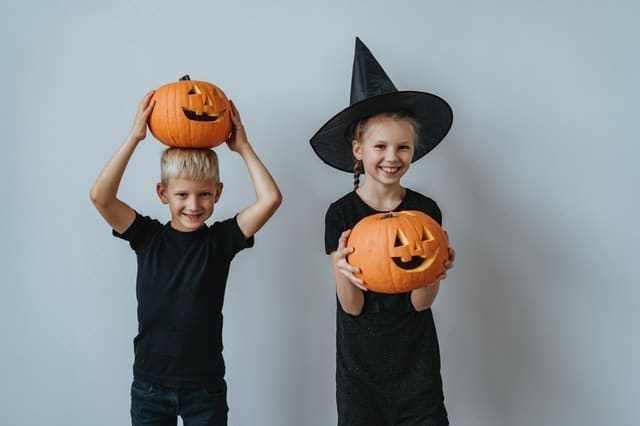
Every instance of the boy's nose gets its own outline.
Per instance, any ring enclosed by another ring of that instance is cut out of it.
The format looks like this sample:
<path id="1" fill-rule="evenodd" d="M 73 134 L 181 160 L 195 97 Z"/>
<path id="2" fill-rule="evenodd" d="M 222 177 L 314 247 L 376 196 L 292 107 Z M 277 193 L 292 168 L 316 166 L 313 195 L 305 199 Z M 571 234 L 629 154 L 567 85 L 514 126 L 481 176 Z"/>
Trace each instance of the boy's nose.
<path id="1" fill-rule="evenodd" d="M 187 201 L 187 208 L 191 210 L 196 210 L 198 205 L 197 199 L 194 197 L 189 197 Z"/>

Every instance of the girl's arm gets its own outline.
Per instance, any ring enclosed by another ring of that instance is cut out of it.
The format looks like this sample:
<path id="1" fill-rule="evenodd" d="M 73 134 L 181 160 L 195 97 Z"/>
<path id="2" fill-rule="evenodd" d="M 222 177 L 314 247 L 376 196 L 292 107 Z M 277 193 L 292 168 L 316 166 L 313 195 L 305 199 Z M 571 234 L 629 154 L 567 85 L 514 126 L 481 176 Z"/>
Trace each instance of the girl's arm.
<path id="1" fill-rule="evenodd" d="M 227 144 L 231 150 L 239 153 L 245 163 L 250 175 L 256 195 L 256 201 L 252 204 L 239 212 L 236 218 L 238 225 L 246 238 L 253 236 L 267 221 L 274 213 L 282 202 L 282 196 L 278 187 L 269 172 L 260 160 L 248 141 L 246 133 L 235 105 L 231 101 L 231 116 L 234 126 L 233 132 Z"/>
<path id="2" fill-rule="evenodd" d="M 448 269 L 453 268 L 455 260 L 455 250 L 449 247 L 449 258 L 445 264 L 445 271 L 432 283 L 424 287 L 419 288 L 411 292 L 411 303 L 416 311 L 423 311 L 431 307 L 434 302 L 440 287 L 440 282 L 446 278 Z"/>
<path id="3" fill-rule="evenodd" d="M 151 98 L 154 91 L 150 91 L 140 102 L 132 128 L 124 143 L 105 166 L 99 175 L 90 192 L 90 198 L 96 208 L 110 226 L 118 233 L 123 233 L 133 222 L 135 218 L 135 211 L 128 205 L 116 197 L 118 189 L 126 167 L 138 143 L 145 138 L 148 118 L 155 103 Z"/>
<path id="4" fill-rule="evenodd" d="M 346 258 L 349 254 L 353 252 L 353 248 L 346 246 L 351 229 L 342 233 L 339 239 L 338 249 L 330 254 L 336 283 L 336 291 L 339 302 L 343 310 L 347 313 L 355 316 L 360 315 L 364 306 L 364 295 L 363 291 L 367 291 L 363 281 L 353 274 L 360 272 L 360 269 L 349 264 Z"/>

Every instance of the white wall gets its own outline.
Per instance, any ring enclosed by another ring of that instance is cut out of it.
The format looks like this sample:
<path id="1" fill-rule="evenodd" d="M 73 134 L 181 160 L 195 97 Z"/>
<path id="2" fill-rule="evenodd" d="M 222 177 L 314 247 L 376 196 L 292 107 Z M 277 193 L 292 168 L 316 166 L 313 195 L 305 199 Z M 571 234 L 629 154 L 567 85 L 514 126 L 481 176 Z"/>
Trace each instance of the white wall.
<path id="1" fill-rule="evenodd" d="M 455 111 L 454 127 L 442 146 L 413 166 L 404 183 L 437 199 L 459 260 L 444 284 L 434 310 L 441 343 L 445 392 L 452 425 L 486 426 L 582 426 L 638 424 L 637 398 L 639 339 L 634 325 L 639 323 L 637 256 L 640 251 L 637 184 L 639 67 L 637 18 L 640 8 L 634 1 L 338 1 L 123 1 L 23 0 L 0 5 L 0 127 L 2 131 L 1 284 L 0 411 L 5 425 L 128 425 L 129 391 L 135 323 L 134 258 L 127 245 L 114 239 L 88 200 L 88 190 L 100 169 L 127 134 L 139 99 L 148 90 L 187 74 L 219 84 L 239 107 L 253 145 L 278 181 L 285 198 L 280 211 L 257 236 L 256 247 L 239 255 L 232 267 L 224 313 L 231 425 L 335 425 L 334 391 L 335 301 L 329 262 L 323 251 L 323 216 L 328 203 L 350 190 L 351 176 L 326 167 L 313 153 L 307 141 L 322 123 L 348 103 L 354 36 L 363 38 L 399 88 L 431 91 L 448 99 Z M 120 195 L 144 213 L 168 220 L 168 213 L 154 195 L 161 145 L 149 136 L 132 158 Z M 225 191 L 215 216 L 230 216 L 252 199 L 249 180 L 238 156 L 223 147 L 220 152 Z"/>

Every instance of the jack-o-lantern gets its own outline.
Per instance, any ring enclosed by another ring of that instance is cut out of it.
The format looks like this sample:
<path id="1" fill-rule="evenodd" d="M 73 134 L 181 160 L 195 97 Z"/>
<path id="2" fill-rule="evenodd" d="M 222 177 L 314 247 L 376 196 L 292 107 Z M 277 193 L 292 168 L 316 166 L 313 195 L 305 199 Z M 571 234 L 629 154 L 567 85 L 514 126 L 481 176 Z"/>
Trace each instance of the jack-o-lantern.
<path id="1" fill-rule="evenodd" d="M 421 211 L 408 211 L 379 213 L 363 218 L 353 227 L 347 244 L 355 250 L 346 258 L 351 265 L 359 267 L 361 271 L 357 276 L 364 281 L 367 288 L 380 293 L 404 293 L 429 284 L 445 271 L 445 265 L 449 256 L 447 235 L 437 222 Z"/>
<path id="2" fill-rule="evenodd" d="M 156 102 L 148 121 L 149 128 L 156 139 L 169 146 L 185 148 L 212 148 L 224 142 L 228 137 L 232 128 L 230 103 L 224 92 L 214 84 L 203 81 L 191 81 L 188 76 L 184 76 L 177 82 L 167 84 L 155 90 L 152 99 Z"/>

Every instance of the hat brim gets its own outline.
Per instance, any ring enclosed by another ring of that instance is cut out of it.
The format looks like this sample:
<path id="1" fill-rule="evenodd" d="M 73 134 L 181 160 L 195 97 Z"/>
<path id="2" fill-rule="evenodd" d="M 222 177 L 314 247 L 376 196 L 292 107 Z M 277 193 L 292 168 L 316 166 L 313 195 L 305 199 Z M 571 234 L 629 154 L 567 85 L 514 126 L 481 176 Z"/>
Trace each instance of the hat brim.
<path id="1" fill-rule="evenodd" d="M 354 160 L 352 149 L 352 126 L 361 119 L 381 113 L 405 110 L 411 111 L 414 117 L 420 123 L 420 130 L 413 157 L 412 162 L 418 160 L 429 152 L 442 141 L 450 129 L 453 121 L 453 113 L 451 108 L 445 100 L 433 94 L 417 91 L 397 91 L 368 98 L 353 104 L 338 113 L 320 128 L 310 140 L 311 145 L 316 154 L 327 164 L 333 167 L 346 172 L 353 172 Z"/>

